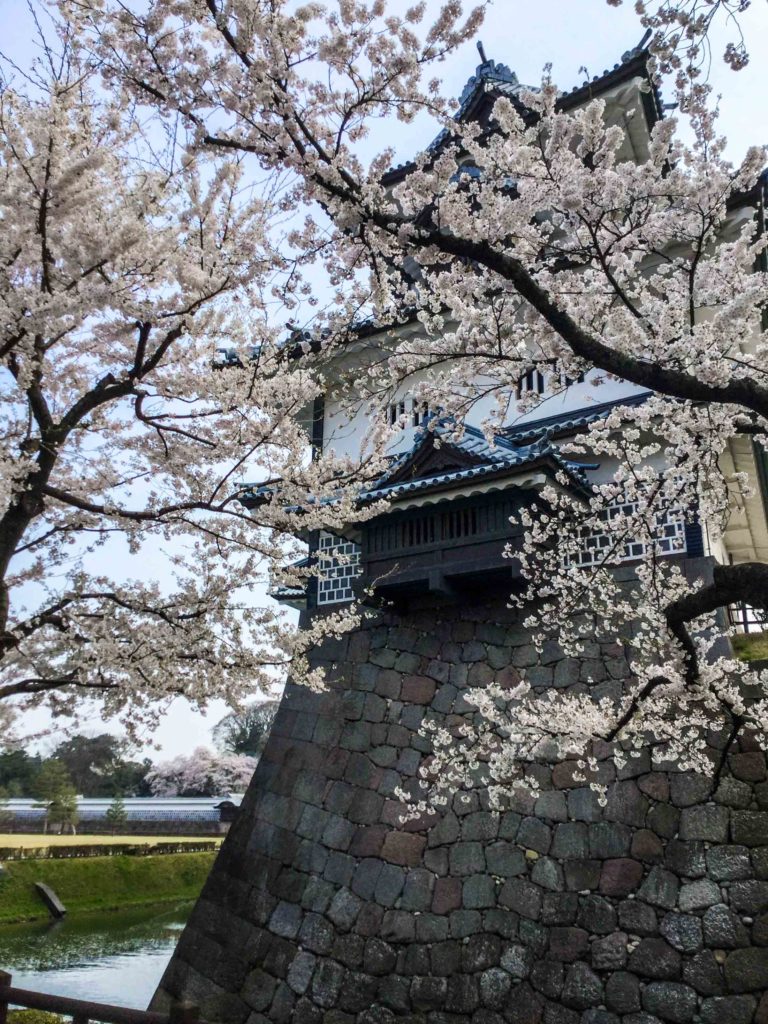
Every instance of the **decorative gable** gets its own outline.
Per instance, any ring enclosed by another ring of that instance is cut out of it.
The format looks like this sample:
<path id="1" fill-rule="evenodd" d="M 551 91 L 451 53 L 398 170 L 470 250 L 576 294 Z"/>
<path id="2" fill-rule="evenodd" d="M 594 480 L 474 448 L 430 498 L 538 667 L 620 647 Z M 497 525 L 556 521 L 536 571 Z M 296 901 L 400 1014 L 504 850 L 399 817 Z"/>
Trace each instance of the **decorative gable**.
<path id="1" fill-rule="evenodd" d="M 487 463 L 487 459 L 471 454 L 455 445 L 436 439 L 435 434 L 429 433 L 420 445 L 411 452 L 402 464 L 387 477 L 387 484 L 391 485 L 412 480 L 427 478 L 432 476 L 466 469 Z"/>

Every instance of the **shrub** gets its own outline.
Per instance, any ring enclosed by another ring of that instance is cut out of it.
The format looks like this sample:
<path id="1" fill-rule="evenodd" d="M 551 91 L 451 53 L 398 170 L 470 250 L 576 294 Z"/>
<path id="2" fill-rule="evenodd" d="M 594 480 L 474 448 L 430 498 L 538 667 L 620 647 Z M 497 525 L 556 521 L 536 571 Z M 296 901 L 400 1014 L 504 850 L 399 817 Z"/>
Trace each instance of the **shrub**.
<path id="1" fill-rule="evenodd" d="M 29 1009 L 17 1010 L 9 1010 L 7 1018 L 8 1024 L 65 1024 L 66 1019 L 60 1015 L 39 1010 Z"/>

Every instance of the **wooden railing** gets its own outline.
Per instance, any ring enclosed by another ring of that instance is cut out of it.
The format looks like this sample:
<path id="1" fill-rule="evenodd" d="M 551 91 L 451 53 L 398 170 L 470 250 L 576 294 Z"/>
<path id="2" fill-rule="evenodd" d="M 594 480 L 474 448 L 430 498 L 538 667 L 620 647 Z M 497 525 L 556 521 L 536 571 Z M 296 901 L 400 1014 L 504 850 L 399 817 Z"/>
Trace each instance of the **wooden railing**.
<path id="1" fill-rule="evenodd" d="M 45 1011 L 71 1018 L 73 1024 L 152 1024 L 207 1024 L 200 1019 L 198 1006 L 188 1002 L 176 1002 L 167 1013 L 140 1010 L 47 994 L 13 987 L 11 974 L 0 970 L 0 1024 L 7 1024 L 8 1011 L 11 1006 Z"/>

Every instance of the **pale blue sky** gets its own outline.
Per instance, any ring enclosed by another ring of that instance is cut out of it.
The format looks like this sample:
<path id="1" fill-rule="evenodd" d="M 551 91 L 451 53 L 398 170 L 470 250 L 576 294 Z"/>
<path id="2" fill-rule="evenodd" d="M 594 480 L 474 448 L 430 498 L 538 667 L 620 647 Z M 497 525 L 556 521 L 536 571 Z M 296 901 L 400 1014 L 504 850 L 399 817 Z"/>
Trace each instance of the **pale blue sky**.
<path id="1" fill-rule="evenodd" d="M 551 62 L 554 79 L 561 88 L 569 89 L 585 80 L 580 68 L 587 67 L 590 78 L 619 61 L 623 52 L 638 44 L 643 32 L 634 13 L 633 0 L 616 9 L 599 0 L 493 0 L 480 33 L 488 57 L 509 65 L 523 82 L 536 85 L 546 64 Z M 730 140 L 728 152 L 733 160 L 740 159 L 748 145 L 768 142 L 765 106 L 768 93 L 768 68 L 764 41 L 768 39 L 768 2 L 755 0 L 742 22 L 752 56 L 750 65 L 738 74 L 726 69 L 720 58 L 724 43 L 715 38 L 711 82 L 721 96 L 721 129 Z M 193 712 L 181 701 L 177 701 L 154 736 L 162 751 L 147 750 L 151 757 L 170 757 L 209 742 L 209 730 L 227 709 L 221 704 L 212 709 L 207 718 Z M 23 66 L 33 54 L 33 26 L 24 0 L 0 0 L 0 48 Z M 457 96 L 479 60 L 474 43 L 469 43 L 442 65 L 441 72 L 448 91 Z M 397 162 L 405 160 L 435 135 L 434 126 L 418 119 L 413 125 L 396 127 Z M 413 0 L 394 0 L 391 7 L 400 10 Z M 428 0 L 428 9 L 438 11 L 440 0 Z M 98 718 L 92 723 L 93 732 L 104 729 Z M 264 594 L 255 592 L 253 599 L 261 603 Z M 390 135 L 381 144 L 393 142 Z"/>

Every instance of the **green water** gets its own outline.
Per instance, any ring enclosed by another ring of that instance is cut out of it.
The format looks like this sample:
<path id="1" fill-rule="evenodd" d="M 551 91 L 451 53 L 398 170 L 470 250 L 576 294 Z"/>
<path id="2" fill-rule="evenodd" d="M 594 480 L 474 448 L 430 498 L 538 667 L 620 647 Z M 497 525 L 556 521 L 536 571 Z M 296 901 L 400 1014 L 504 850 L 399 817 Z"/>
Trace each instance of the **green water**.
<path id="1" fill-rule="evenodd" d="M 12 973 L 14 986 L 43 992 L 143 1009 L 148 1006 L 194 903 L 184 902 L 154 907 L 75 915 L 56 923 L 38 922 L 0 927 L 0 968 Z"/>

